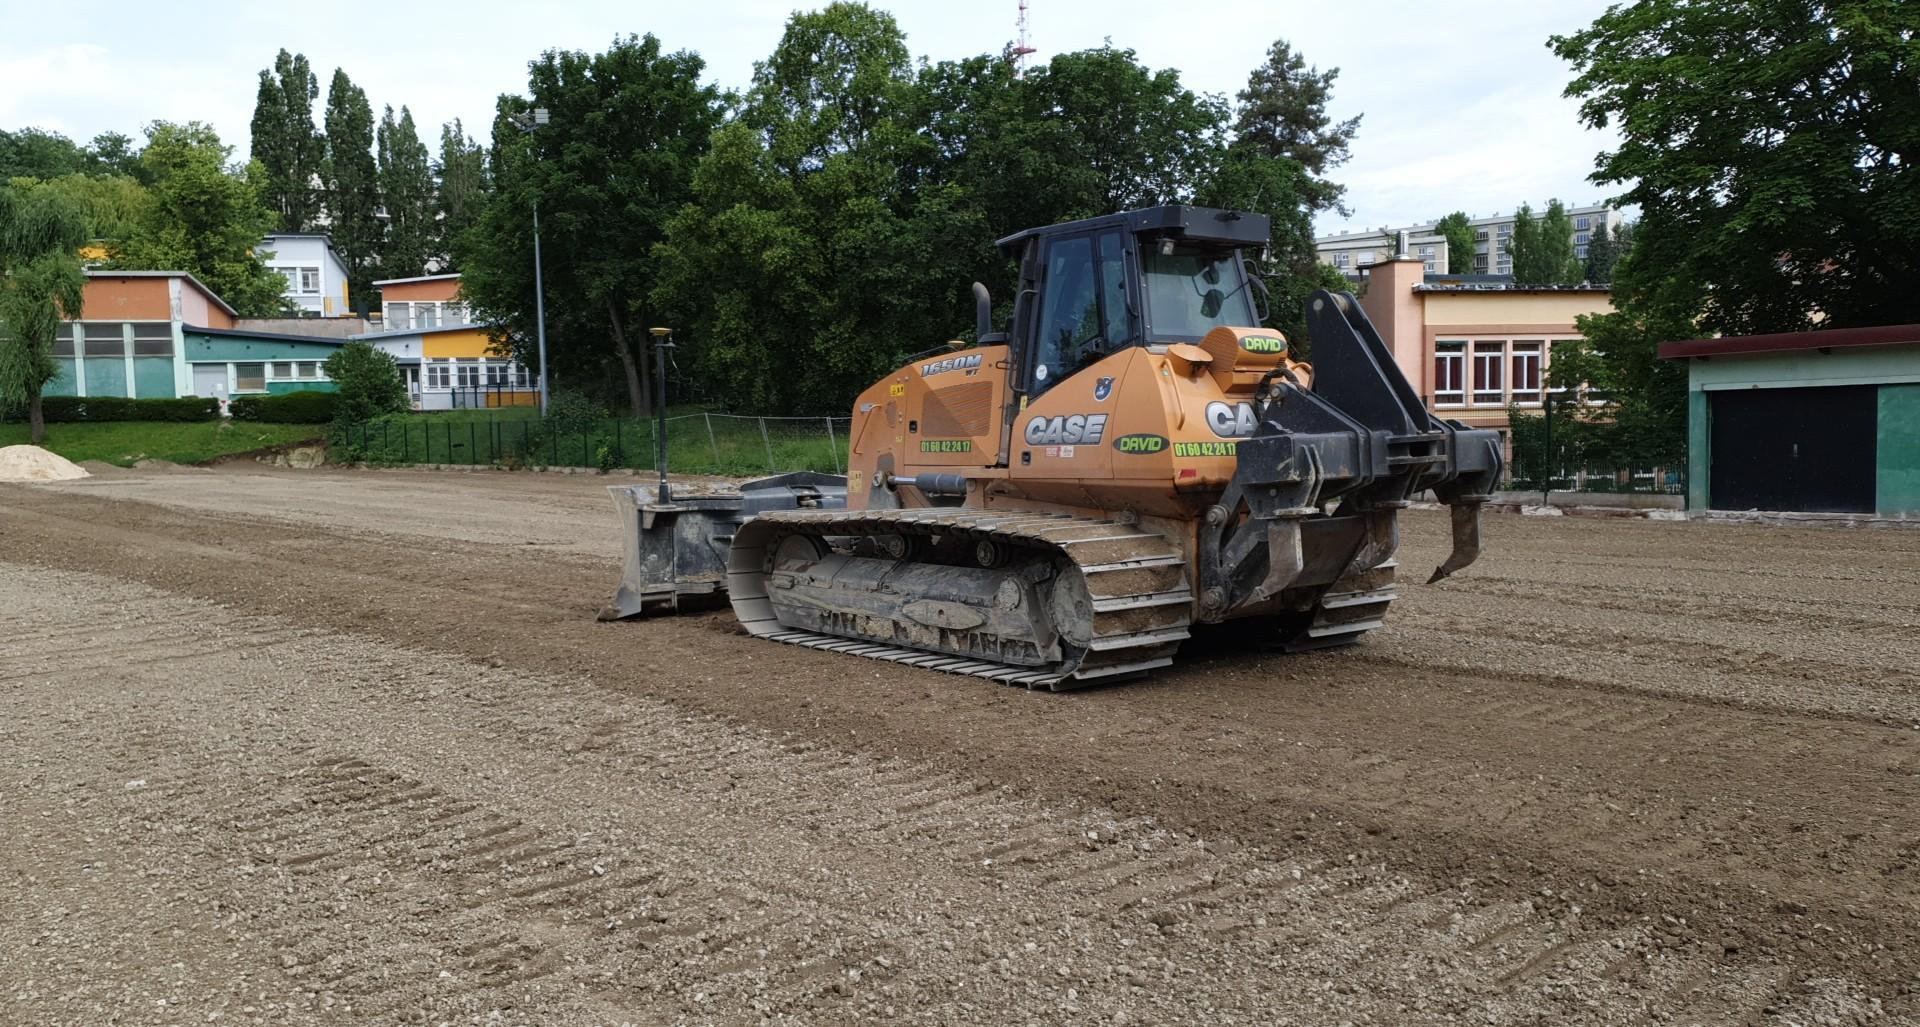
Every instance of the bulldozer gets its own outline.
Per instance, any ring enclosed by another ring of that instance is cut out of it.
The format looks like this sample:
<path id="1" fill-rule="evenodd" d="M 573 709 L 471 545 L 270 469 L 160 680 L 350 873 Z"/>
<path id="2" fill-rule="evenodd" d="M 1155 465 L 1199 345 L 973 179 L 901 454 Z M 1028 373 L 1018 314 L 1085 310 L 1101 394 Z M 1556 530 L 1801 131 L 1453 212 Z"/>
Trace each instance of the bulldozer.
<path id="1" fill-rule="evenodd" d="M 1503 466 L 1498 434 L 1432 416 L 1351 293 L 1315 291 L 1304 314 L 1312 361 L 1298 361 L 1285 335 L 1264 325 L 1268 294 L 1248 255 L 1267 246 L 1271 222 L 1261 214 L 1167 204 L 1017 232 L 996 244 L 1018 267 L 1017 292 L 1005 330 L 995 330 L 990 292 L 975 282 L 976 338 L 922 354 L 861 393 L 853 405 L 845 477 L 801 471 L 719 488 L 672 488 L 663 468 L 658 483 L 612 488 L 625 540 L 624 578 L 603 618 L 670 613 L 728 601 L 744 630 L 759 638 L 1057 691 L 1136 678 L 1168 666 L 1198 626 L 1234 622 L 1233 633 L 1291 652 L 1348 644 L 1380 625 L 1396 594 L 1397 513 L 1428 494 L 1450 507 L 1453 548 L 1432 581 L 1468 566 L 1480 553 L 1480 512 Z"/>

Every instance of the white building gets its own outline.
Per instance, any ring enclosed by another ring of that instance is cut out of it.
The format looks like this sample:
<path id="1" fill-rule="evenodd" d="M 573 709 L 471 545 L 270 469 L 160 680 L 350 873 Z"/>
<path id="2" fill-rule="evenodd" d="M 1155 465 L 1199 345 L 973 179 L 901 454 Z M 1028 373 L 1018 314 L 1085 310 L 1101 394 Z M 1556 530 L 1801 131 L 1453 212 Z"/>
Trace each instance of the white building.
<path id="1" fill-rule="evenodd" d="M 1511 257 L 1506 251 L 1512 237 L 1515 219 L 1512 213 L 1469 219 L 1475 236 L 1475 251 L 1472 268 L 1450 266 L 1445 239 L 1437 234 L 1437 222 L 1369 230 L 1347 231 L 1314 239 L 1318 259 L 1356 277 L 1360 268 L 1396 257 L 1399 232 L 1410 234 L 1408 255 L 1421 257 L 1428 273 L 1511 275 Z M 1584 262 L 1593 236 L 1624 223 L 1624 215 L 1604 204 L 1569 208 L 1575 256 Z M 1534 217 L 1541 217 L 1545 210 L 1535 210 Z"/>
<path id="2" fill-rule="evenodd" d="M 343 317 L 351 314 L 347 266 L 331 244 L 330 237 L 322 233 L 290 233 L 266 235 L 261 248 L 266 265 L 287 280 L 287 288 L 283 294 L 305 317 Z"/>

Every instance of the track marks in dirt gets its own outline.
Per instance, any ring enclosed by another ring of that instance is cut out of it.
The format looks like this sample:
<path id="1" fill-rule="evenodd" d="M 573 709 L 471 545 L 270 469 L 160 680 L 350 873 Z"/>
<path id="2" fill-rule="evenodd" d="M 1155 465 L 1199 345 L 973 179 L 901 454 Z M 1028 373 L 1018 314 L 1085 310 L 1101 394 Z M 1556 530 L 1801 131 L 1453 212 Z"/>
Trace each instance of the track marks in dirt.
<path id="1" fill-rule="evenodd" d="M 276 1012 L 290 1019 L 344 1015 L 387 1022 L 603 1023 L 608 1022 L 844 1022 L 858 1015 L 931 1023 L 1127 1016 L 1138 1022 L 1331 1022 L 1344 1019 L 1627 1022 L 1645 1013 L 1691 1022 L 1707 1002 L 1763 1001 L 1761 982 L 1727 977 L 1692 950 L 1589 926 L 1570 903 L 1496 899 L 1476 881 L 1429 881 L 1358 856 L 1195 837 L 1146 818 L 1047 802 L 905 758 L 873 759 L 802 739 L 788 739 L 577 683 L 530 677 L 437 655 L 313 633 L 100 579 L 0 566 L 0 590 L 40 628 L 57 629 L 108 610 L 138 610 L 140 621 L 204 624 L 212 643 L 165 670 L 124 662 L 0 683 L 32 723 L 5 729 L 29 757 L 5 770 L 15 803 L 54 783 L 89 796 L 84 824 L 143 824 L 114 856 L 169 868 L 185 919 L 215 911 L 235 925 L 231 954 L 261 958 Z M 56 629 L 9 653 L 40 661 L 72 641 Z M 1866 1015 L 1873 1007 L 1856 986 L 1839 982 L 1839 1008 Z M 1702 977 L 1716 987 L 1649 992 L 1646 980 Z M 9 861 L 44 855 L 0 846 Z"/>

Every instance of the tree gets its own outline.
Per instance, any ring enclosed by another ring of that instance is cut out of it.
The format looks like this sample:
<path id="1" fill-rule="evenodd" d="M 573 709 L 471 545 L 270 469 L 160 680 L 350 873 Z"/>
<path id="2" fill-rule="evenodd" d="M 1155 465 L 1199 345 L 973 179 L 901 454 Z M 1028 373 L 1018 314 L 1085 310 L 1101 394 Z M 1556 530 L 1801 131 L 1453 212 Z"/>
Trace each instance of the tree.
<path id="1" fill-rule="evenodd" d="M 1271 262 L 1265 280 L 1271 293 L 1265 300 L 1268 323 L 1299 344 L 1301 355 L 1308 351 L 1304 317 L 1308 300 L 1315 289 L 1347 290 L 1351 286 L 1338 270 L 1320 261 L 1313 244 L 1311 200 L 1316 193 L 1313 179 L 1297 161 L 1267 156 L 1238 144 L 1227 152 L 1224 160 L 1195 200 L 1201 204 L 1265 214 L 1273 220 L 1268 252 Z"/>
<path id="2" fill-rule="evenodd" d="M 241 169 L 227 166 L 231 148 L 224 145 L 211 127 L 199 122 L 180 124 L 156 121 L 147 129 L 148 143 L 141 156 L 142 167 L 152 179 L 151 198 L 123 251 L 112 262 L 117 268 L 188 271 L 244 316 L 272 316 L 286 311 L 285 279 L 265 266 L 259 248 L 264 236 L 274 225 L 274 215 L 260 199 L 259 183 L 266 175 L 257 163 Z"/>
<path id="3" fill-rule="evenodd" d="M 404 105 L 397 123 L 390 106 L 386 107 L 377 134 L 379 190 L 387 215 L 386 235 L 380 262 L 382 273 L 391 278 L 423 275 L 434 252 L 435 220 L 433 183 L 428 151 L 419 138 L 411 113 Z"/>
<path id="4" fill-rule="evenodd" d="M 264 171 L 259 185 L 263 200 L 276 216 L 275 230 L 282 232 L 307 232 L 316 221 L 321 208 L 314 184 L 321 171 L 325 145 L 313 122 L 313 104 L 318 95 L 317 81 L 305 56 L 281 49 L 271 70 L 260 71 L 256 105 L 251 125 L 251 154 Z"/>
<path id="5" fill-rule="evenodd" d="M 338 396 L 334 420 L 337 426 L 359 425 L 385 414 L 404 412 L 408 407 L 406 388 L 397 365 L 392 356 L 363 341 L 350 341 L 324 362 L 326 376 L 336 384 Z"/>
<path id="6" fill-rule="evenodd" d="M 1435 231 L 1446 239 L 1448 250 L 1448 272 L 1453 275 L 1474 273 L 1476 248 L 1475 232 L 1466 213 L 1456 211 L 1443 217 L 1436 222 Z"/>
<path id="7" fill-rule="evenodd" d="M 90 172 L 99 175 L 120 176 L 138 179 L 140 174 L 138 153 L 133 147 L 133 139 L 122 133 L 109 131 L 97 134 L 89 144 L 87 150 L 91 165 Z"/>
<path id="8" fill-rule="evenodd" d="M 1517 283 L 1531 285 L 1576 284 L 1582 280 L 1583 270 L 1574 256 L 1571 221 L 1561 201 L 1551 200 L 1544 216 L 1538 219 L 1533 217 L 1530 205 L 1523 204 L 1517 211 L 1511 240 L 1507 245 L 1507 253 L 1511 256 L 1513 275 Z"/>
<path id="9" fill-rule="evenodd" d="M 1632 250 L 1632 228 L 1624 223 L 1615 223 L 1610 232 L 1603 230 L 1594 232 L 1590 241 L 1584 267 L 1586 281 L 1602 284 L 1611 283 L 1616 265 Z"/>
<path id="10" fill-rule="evenodd" d="M 1349 212 L 1342 203 L 1344 187 L 1325 179 L 1326 172 L 1349 159 L 1349 147 L 1361 121 L 1360 115 L 1337 123 L 1325 112 L 1339 68 L 1322 71 L 1308 65 L 1284 38 L 1270 46 L 1266 62 L 1252 72 L 1247 87 L 1236 95 L 1239 105 L 1234 130 L 1238 141 L 1269 156 L 1293 159 L 1307 171 L 1314 188 L 1309 201 L 1314 212 L 1332 209 L 1346 216 Z"/>
<path id="11" fill-rule="evenodd" d="M 1698 313 L 1687 333 L 1757 333 L 1920 321 L 1920 172 L 1915 125 L 1920 125 L 1920 6 L 1890 0 L 1641 0 L 1612 6 L 1582 32 L 1552 37 L 1548 45 L 1577 72 L 1565 93 L 1582 99 L 1581 116 L 1591 127 L 1615 127 L 1622 142 L 1600 157 L 1592 181 L 1626 187 L 1619 200 L 1641 208 L 1634 258 L 1615 273 L 1615 301 Z"/>
<path id="12" fill-rule="evenodd" d="M 72 174 L 45 181 L 21 180 L 15 182 L 26 188 L 55 194 L 81 216 L 87 242 L 103 245 L 111 257 L 136 230 L 151 203 L 150 191 L 133 178 L 122 175 L 94 175 Z"/>
<path id="13" fill-rule="evenodd" d="M 84 214 L 53 191 L 0 185 L 0 406 L 27 412 L 31 444 L 38 445 L 44 440 L 42 389 L 58 372 L 50 351 L 60 322 L 81 317 L 86 278 L 76 250 L 86 239 Z"/>
<path id="14" fill-rule="evenodd" d="M 433 170 L 437 180 L 436 200 L 439 217 L 435 242 L 435 251 L 444 257 L 446 271 L 458 271 L 458 266 L 452 256 L 456 249 L 455 241 L 460 235 L 473 227 L 485 205 L 490 187 L 485 150 L 465 133 L 460 120 L 443 125 L 439 158 Z"/>
<path id="15" fill-rule="evenodd" d="M 492 135 L 501 153 L 493 168 L 495 185 L 473 228 L 454 239 L 453 260 L 462 268 L 462 293 L 480 317 L 497 327 L 499 344 L 527 366 L 534 366 L 535 316 L 531 223 L 536 201 L 541 222 L 550 375 L 580 390 L 622 397 L 637 414 L 651 411 L 645 328 L 664 322 L 651 297 L 662 271 L 649 249 L 663 238 L 667 223 L 690 200 L 695 167 L 711 143 L 722 112 L 718 91 L 700 82 L 705 63 L 692 51 L 666 51 L 656 36 L 618 38 L 603 54 L 550 50 L 530 65 L 528 97 L 502 96 Z M 510 118 L 537 106 L 551 111 L 551 123 L 524 134 Z M 710 304 L 723 301 L 723 285 L 745 273 L 744 267 L 709 285 Z M 772 301 L 776 282 L 756 285 L 760 299 Z"/>
<path id="16" fill-rule="evenodd" d="M 380 180 L 373 149 L 375 141 L 372 109 L 364 90 L 352 82 L 342 69 L 336 69 L 331 79 L 325 116 L 326 132 L 323 168 L 330 235 L 348 269 L 349 294 L 356 308 L 365 313 L 373 296 L 373 280 L 382 242 Z"/>

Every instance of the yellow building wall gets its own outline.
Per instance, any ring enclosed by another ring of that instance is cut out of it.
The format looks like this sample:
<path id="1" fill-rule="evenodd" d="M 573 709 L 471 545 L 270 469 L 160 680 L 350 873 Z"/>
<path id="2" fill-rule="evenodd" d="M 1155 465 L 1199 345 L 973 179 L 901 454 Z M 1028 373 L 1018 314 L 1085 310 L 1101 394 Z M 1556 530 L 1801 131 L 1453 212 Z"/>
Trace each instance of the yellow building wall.
<path id="1" fill-rule="evenodd" d="M 434 332 L 422 335 L 422 356 L 426 358 L 500 358 L 490 351 L 492 344 L 484 328 L 475 328 Z"/>
<path id="2" fill-rule="evenodd" d="M 1489 325 L 1536 326 L 1541 330 L 1551 330 L 1551 326 L 1572 326 L 1577 316 L 1606 313 L 1613 311 L 1608 294 L 1600 292 L 1528 293 L 1490 291 L 1483 293 L 1424 293 L 1425 323 L 1429 329 L 1449 325 Z"/>

